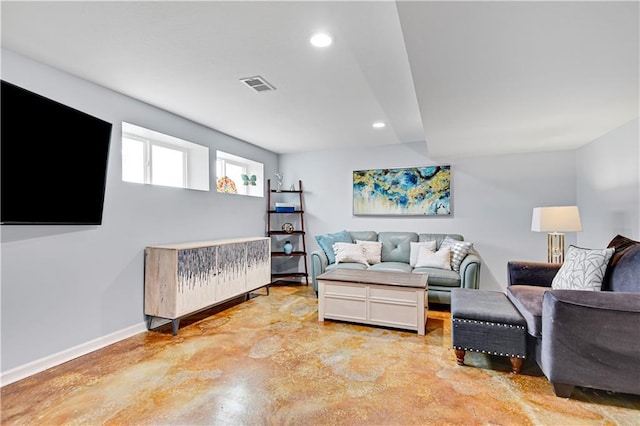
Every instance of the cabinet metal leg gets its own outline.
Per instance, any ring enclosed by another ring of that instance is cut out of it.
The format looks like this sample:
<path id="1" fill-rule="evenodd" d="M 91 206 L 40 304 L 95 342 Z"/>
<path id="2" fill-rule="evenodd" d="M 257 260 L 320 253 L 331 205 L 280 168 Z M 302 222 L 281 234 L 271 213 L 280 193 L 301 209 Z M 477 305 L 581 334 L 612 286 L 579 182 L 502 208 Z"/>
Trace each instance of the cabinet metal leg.
<path id="1" fill-rule="evenodd" d="M 268 284 L 263 288 L 266 288 L 266 294 L 262 294 L 251 292 L 247 293 L 245 299 L 246 300 L 252 299 L 251 298 L 253 294 L 255 296 L 253 297 L 262 296 L 268 296 L 269 294 L 269 286 Z M 257 288 L 256 290 L 258 290 Z"/>
<path id="2" fill-rule="evenodd" d="M 151 330 L 151 328 L 153 316 L 149 315 L 147 315 L 146 318 L 146 324 L 147 330 Z"/>
<path id="3" fill-rule="evenodd" d="M 174 336 L 177 335 L 179 327 L 180 319 L 173 319 L 172 321 L 171 319 L 172 327 L 172 332 Z"/>

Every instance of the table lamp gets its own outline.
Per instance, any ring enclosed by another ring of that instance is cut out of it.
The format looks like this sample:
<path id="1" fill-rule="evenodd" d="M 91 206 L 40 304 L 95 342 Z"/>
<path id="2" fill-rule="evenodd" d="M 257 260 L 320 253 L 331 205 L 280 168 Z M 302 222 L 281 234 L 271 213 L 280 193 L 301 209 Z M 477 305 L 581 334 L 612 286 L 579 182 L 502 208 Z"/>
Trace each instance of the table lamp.
<path id="1" fill-rule="evenodd" d="M 564 259 L 565 246 L 564 239 L 564 232 L 575 232 L 582 231 L 582 227 L 578 207 L 576 206 L 555 206 L 551 207 L 534 207 L 533 212 L 531 230 L 537 232 L 548 232 L 547 240 L 548 244 L 548 263 L 563 263 Z"/>

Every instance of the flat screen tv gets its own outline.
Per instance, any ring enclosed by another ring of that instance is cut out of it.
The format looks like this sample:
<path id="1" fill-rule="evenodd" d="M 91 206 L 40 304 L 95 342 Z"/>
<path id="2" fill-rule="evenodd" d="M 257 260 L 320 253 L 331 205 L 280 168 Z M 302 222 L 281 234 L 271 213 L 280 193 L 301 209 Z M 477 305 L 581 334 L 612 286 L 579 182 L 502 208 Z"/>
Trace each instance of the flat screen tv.
<path id="1" fill-rule="evenodd" d="M 0 100 L 0 222 L 4 225 L 101 225 L 102 219 L 112 124 L 100 119 L 7 82 L 1 80 Z"/>

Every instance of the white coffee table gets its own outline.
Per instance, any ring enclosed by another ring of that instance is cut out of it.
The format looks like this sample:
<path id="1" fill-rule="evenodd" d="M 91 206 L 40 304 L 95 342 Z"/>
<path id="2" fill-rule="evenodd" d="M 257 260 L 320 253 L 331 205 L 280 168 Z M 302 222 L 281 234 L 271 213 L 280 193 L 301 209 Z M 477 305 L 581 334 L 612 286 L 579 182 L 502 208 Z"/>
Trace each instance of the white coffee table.
<path id="1" fill-rule="evenodd" d="M 425 335 L 425 331 L 428 305 L 427 298 L 427 275 L 395 272 L 342 269 L 335 269 L 318 276 L 318 320 L 332 319 L 364 324 L 384 326 L 417 331 L 418 335 Z"/>

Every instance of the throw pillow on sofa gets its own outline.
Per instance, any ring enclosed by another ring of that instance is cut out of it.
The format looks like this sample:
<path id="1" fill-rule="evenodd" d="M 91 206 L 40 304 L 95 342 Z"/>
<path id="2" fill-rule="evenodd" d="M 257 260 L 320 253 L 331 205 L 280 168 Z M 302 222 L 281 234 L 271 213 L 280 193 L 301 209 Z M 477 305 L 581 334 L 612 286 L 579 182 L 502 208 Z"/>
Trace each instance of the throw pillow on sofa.
<path id="1" fill-rule="evenodd" d="M 445 247 L 435 252 L 430 251 L 427 247 L 422 247 L 419 249 L 419 253 L 416 264 L 416 268 L 425 267 L 429 267 L 441 269 L 451 270 L 451 265 L 450 261 L 451 257 L 451 250 L 449 247 Z"/>
<path id="2" fill-rule="evenodd" d="M 451 250 L 451 267 L 453 271 L 459 272 L 461 263 L 467 255 L 473 248 L 473 243 L 469 242 L 456 240 L 448 236 L 446 236 L 441 245 L 441 249 L 448 246 Z"/>
<path id="3" fill-rule="evenodd" d="M 356 244 L 363 246 L 365 250 L 366 259 L 369 265 L 375 264 L 381 262 L 382 242 L 360 240 L 356 240 Z"/>
<path id="4" fill-rule="evenodd" d="M 350 243 L 337 242 L 333 246 L 335 255 L 336 263 L 341 263 L 339 262 L 348 263 L 361 263 L 369 266 L 365 253 L 365 249 L 363 245 Z"/>
<path id="5" fill-rule="evenodd" d="M 577 290 L 600 291 L 607 266 L 615 250 L 614 248 L 598 249 L 588 249 L 570 245 L 568 249 L 565 261 L 560 268 L 552 281 L 552 289 Z"/>
<path id="6" fill-rule="evenodd" d="M 436 241 L 425 241 L 423 242 L 410 242 L 410 266 L 416 267 L 416 263 L 418 258 L 420 247 L 426 247 L 429 251 L 434 252 L 436 251 Z"/>
<path id="7" fill-rule="evenodd" d="M 339 232 L 335 233 L 330 233 L 316 236 L 315 238 L 318 244 L 324 252 L 326 254 L 329 264 L 335 263 L 335 256 L 333 246 L 336 242 L 353 243 L 350 234 L 345 230 Z"/>

